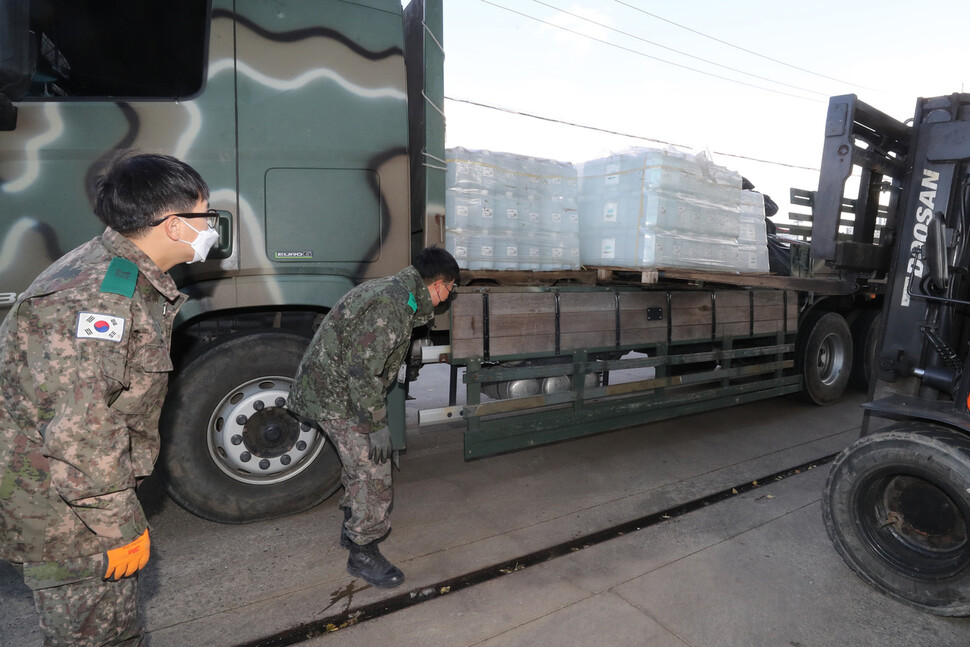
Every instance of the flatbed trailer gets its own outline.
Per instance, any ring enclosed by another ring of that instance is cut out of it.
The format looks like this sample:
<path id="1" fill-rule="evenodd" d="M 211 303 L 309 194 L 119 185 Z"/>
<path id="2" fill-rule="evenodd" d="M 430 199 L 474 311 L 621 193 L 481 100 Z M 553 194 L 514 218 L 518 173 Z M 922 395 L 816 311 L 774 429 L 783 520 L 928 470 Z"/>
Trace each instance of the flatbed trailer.
<path id="1" fill-rule="evenodd" d="M 451 407 L 421 411 L 421 424 L 465 419 L 465 458 L 474 458 L 663 419 L 804 391 L 806 379 L 812 385 L 806 399 L 820 405 L 837 400 L 848 383 L 852 368 L 853 342 L 849 326 L 836 306 L 853 308 L 858 286 L 842 281 L 673 269 L 637 271 L 621 268 L 595 268 L 578 272 L 540 273 L 556 285 L 517 285 L 515 273 L 476 271 L 465 273 L 450 309 L 449 346 L 428 348 L 427 359 L 452 365 Z M 612 384 L 610 377 L 647 368 L 652 376 Z M 457 407 L 455 383 L 462 368 L 466 404 Z"/>

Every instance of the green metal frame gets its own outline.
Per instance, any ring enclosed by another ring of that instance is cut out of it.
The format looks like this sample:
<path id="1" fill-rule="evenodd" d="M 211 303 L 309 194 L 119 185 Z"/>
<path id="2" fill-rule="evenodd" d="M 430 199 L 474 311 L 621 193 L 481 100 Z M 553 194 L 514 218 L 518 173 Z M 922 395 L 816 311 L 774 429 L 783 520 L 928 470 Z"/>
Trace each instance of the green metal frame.
<path id="1" fill-rule="evenodd" d="M 397 451 L 402 451 L 406 449 L 406 390 L 400 382 L 395 381 L 389 391 L 386 399 L 387 413 L 387 421 L 392 441 L 392 448 Z"/>
<path id="2" fill-rule="evenodd" d="M 467 424 L 464 439 L 465 459 L 473 459 L 679 416 L 701 412 L 801 391 L 802 377 L 793 371 L 794 332 L 779 332 L 759 339 L 750 337 L 725 338 L 710 342 L 712 349 L 693 353 L 685 344 L 659 344 L 648 349 L 652 356 L 613 360 L 590 360 L 586 349 L 562 356 L 567 363 L 551 365 L 521 366 L 488 365 L 477 358 L 467 361 L 465 377 L 467 403 L 462 414 Z M 572 387 L 571 391 L 520 398 L 482 402 L 482 385 L 489 382 L 558 376 L 570 375 Z M 656 368 L 656 377 L 639 381 L 592 387 L 586 387 L 586 374 L 649 367 Z M 716 368 L 681 373 L 673 369 L 703 362 L 716 362 Z M 747 342 L 735 349 L 735 340 Z M 750 346 L 753 339 L 764 345 Z"/>

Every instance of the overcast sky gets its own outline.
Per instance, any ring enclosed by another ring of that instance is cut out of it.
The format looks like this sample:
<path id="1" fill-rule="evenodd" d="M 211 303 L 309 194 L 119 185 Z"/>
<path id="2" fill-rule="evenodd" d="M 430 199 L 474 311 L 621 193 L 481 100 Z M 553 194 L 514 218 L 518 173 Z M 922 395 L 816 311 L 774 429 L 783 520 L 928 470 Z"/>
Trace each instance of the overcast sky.
<path id="1" fill-rule="evenodd" d="M 912 117 L 917 96 L 934 96 L 961 91 L 970 78 L 970 2 L 964 0 L 856 2 L 825 0 L 797 3 L 764 0 L 653 2 L 646 0 L 444 0 L 444 26 L 447 145 L 533 155 L 578 163 L 630 147 L 676 145 L 684 151 L 710 150 L 716 162 L 743 173 L 787 210 L 788 187 L 816 188 L 819 164 L 828 97 L 849 93 L 902 121 Z M 547 118 L 660 141 L 656 142 L 561 125 Z M 538 119 L 468 104 L 464 100 L 545 118 Z"/>

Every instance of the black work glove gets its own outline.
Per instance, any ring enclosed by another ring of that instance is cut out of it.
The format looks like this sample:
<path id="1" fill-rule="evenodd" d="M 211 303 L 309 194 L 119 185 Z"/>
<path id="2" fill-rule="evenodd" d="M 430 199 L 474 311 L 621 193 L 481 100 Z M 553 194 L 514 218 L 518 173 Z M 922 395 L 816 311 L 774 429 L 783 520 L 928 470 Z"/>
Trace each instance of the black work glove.
<path id="1" fill-rule="evenodd" d="M 389 427 L 385 426 L 382 428 L 373 432 L 368 435 L 369 443 L 370 447 L 368 456 L 373 462 L 383 464 L 391 457 L 392 450 L 392 446 Z"/>

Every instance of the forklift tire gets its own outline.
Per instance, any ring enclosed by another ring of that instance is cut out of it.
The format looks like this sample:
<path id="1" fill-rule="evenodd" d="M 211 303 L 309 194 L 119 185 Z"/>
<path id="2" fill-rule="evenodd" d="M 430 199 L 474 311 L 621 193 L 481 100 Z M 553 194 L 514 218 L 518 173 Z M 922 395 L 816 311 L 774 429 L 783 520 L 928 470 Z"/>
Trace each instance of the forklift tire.
<path id="1" fill-rule="evenodd" d="M 868 392 L 872 378 L 878 351 L 877 347 L 879 328 L 881 320 L 881 311 L 877 309 L 867 309 L 857 312 L 850 326 L 853 343 L 853 361 L 850 381 L 853 386 L 864 392 Z"/>
<path id="2" fill-rule="evenodd" d="M 796 346 L 796 365 L 799 369 L 803 378 L 802 397 L 812 403 L 819 405 L 829 405 L 839 400 L 848 384 L 852 368 L 853 352 L 852 336 L 846 321 L 840 314 L 834 312 L 816 311 L 808 314 L 800 325 L 798 339 Z"/>
<path id="3" fill-rule="evenodd" d="M 332 495 L 340 486 L 341 463 L 332 444 L 314 427 L 299 422 L 284 409 L 291 382 L 309 340 L 294 334 L 261 332 L 229 337 L 215 342 L 187 361 L 173 381 L 160 420 L 162 443 L 160 466 L 167 491 L 183 508 L 205 519 L 223 523 L 247 523 L 296 513 L 310 508 Z"/>
<path id="4" fill-rule="evenodd" d="M 829 472 L 823 491 L 822 510 L 826 531 L 843 560 L 863 580 L 883 594 L 922 611 L 941 616 L 970 616 L 970 440 L 970 436 L 935 424 L 906 421 L 857 440 L 837 457 Z"/>

